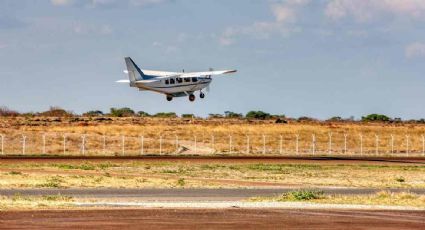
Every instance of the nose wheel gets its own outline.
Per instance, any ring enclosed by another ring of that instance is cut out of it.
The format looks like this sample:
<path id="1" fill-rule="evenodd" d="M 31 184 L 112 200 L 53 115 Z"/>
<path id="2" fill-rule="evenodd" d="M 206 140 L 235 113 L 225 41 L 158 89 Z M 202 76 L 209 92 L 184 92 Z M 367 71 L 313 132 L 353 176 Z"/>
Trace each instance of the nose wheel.
<path id="1" fill-rule="evenodd" d="M 201 99 L 205 98 L 205 94 L 202 92 L 200 92 L 200 97 Z"/>
<path id="2" fill-rule="evenodd" d="M 189 100 L 192 102 L 195 101 L 195 95 L 194 94 L 190 94 L 189 96 Z"/>
<path id="3" fill-rule="evenodd" d="M 166 96 L 167 101 L 172 101 L 173 97 L 169 95 Z"/>

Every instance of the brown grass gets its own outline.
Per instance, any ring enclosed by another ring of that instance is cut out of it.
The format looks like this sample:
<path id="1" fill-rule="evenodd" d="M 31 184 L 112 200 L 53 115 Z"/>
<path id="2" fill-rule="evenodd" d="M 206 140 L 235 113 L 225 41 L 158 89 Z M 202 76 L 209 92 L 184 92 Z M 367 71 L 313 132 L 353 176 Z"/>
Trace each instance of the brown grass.
<path id="1" fill-rule="evenodd" d="M 391 134 L 394 138 L 393 152 L 403 155 L 423 153 L 423 134 L 425 134 L 425 125 L 400 124 L 342 123 L 303 123 L 275 124 L 269 121 L 257 122 L 252 122 L 240 120 L 201 120 L 179 119 L 129 118 L 116 118 L 106 121 L 95 118 L 0 118 L 0 133 L 5 134 L 5 151 L 11 153 L 22 153 L 22 134 L 27 135 L 27 153 L 42 153 L 42 134 L 47 133 L 47 145 L 46 154 L 59 154 L 63 152 L 63 134 L 67 135 L 66 153 L 81 153 L 81 134 L 87 134 L 86 154 L 103 154 L 103 135 L 107 135 L 105 155 L 118 155 L 122 153 L 122 136 L 125 136 L 126 154 L 141 154 L 141 143 L 140 136 L 144 136 L 144 153 L 159 153 L 160 135 L 162 139 L 162 153 L 175 154 L 184 141 L 191 154 L 195 153 L 195 137 L 198 150 L 203 148 L 208 153 L 248 153 L 262 153 L 275 154 L 279 153 L 288 154 L 295 154 L 297 134 L 299 141 L 299 154 L 312 153 L 312 139 L 314 134 L 316 139 L 315 150 L 317 154 L 329 154 L 329 134 L 332 133 L 332 153 L 360 154 L 360 135 L 363 135 L 363 154 L 375 154 L 377 148 L 380 155 L 391 153 Z M 345 134 L 347 139 L 347 152 L 345 152 L 344 142 Z M 407 144 L 407 134 L 410 138 Z M 375 135 L 379 136 L 378 143 Z M 232 147 L 230 151 L 230 138 Z"/>

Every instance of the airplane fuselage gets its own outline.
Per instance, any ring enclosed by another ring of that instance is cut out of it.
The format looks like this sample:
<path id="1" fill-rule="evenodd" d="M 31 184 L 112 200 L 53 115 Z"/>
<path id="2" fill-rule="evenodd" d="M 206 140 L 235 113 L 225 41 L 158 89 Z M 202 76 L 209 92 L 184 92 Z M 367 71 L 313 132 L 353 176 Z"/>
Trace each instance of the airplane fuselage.
<path id="1" fill-rule="evenodd" d="M 150 83 L 135 83 L 134 87 L 136 87 L 142 90 L 149 90 L 154 91 L 175 97 L 186 96 L 196 91 L 199 91 L 207 87 L 211 83 L 212 79 L 209 77 L 193 77 L 189 78 L 169 77 L 161 77 L 159 81 L 157 81 Z"/>

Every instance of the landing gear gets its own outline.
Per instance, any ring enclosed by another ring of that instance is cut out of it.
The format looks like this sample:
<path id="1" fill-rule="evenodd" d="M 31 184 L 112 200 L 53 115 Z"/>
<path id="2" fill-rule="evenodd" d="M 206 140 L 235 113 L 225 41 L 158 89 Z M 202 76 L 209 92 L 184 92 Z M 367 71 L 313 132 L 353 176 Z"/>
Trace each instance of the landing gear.
<path id="1" fill-rule="evenodd" d="M 189 97 L 189 99 L 192 103 L 195 99 L 195 95 L 194 94 L 190 94 Z"/>
<path id="2" fill-rule="evenodd" d="M 200 97 L 201 99 L 205 98 L 205 94 L 201 92 L 200 93 Z"/>
<path id="3" fill-rule="evenodd" d="M 173 97 L 171 95 L 167 95 L 166 97 L 167 101 L 172 101 Z"/>

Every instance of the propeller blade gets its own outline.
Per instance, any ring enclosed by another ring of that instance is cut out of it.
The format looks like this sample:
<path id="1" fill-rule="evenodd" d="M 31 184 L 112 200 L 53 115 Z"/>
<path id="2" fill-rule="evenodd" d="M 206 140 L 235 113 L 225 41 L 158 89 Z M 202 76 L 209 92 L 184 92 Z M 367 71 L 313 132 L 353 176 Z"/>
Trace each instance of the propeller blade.
<path id="1" fill-rule="evenodd" d="M 209 94 L 210 90 L 210 86 L 209 84 L 206 88 L 206 90 Z"/>

